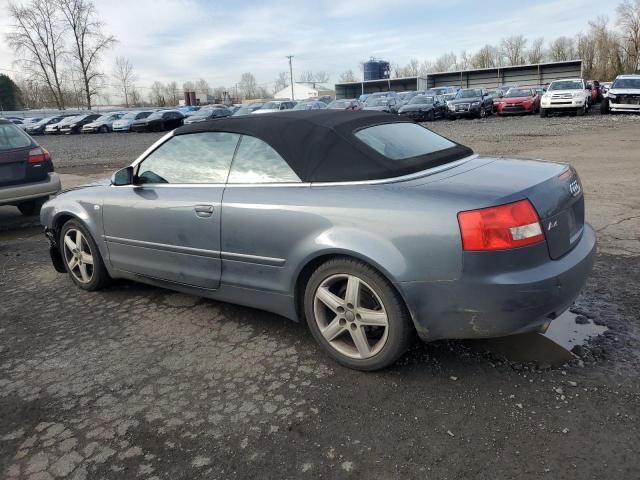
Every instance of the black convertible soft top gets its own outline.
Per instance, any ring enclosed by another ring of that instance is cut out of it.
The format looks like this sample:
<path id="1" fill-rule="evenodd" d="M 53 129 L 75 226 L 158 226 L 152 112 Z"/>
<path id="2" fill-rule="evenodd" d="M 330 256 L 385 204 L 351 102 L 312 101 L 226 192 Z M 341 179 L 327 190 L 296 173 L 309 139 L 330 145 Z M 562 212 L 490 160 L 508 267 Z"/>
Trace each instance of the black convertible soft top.
<path id="1" fill-rule="evenodd" d="M 174 135 L 216 131 L 229 132 L 253 136 L 265 141 L 279 153 L 303 182 L 332 182 L 373 180 L 396 177 L 413 173 L 469 156 L 474 152 L 467 147 L 457 144 L 450 148 L 425 155 L 402 160 L 393 160 L 381 154 L 358 139 L 353 133 L 364 128 L 389 123 L 414 123 L 412 120 L 385 113 L 369 111 L 316 110 L 312 111 L 296 111 L 225 118 L 187 125 L 176 129 Z"/>

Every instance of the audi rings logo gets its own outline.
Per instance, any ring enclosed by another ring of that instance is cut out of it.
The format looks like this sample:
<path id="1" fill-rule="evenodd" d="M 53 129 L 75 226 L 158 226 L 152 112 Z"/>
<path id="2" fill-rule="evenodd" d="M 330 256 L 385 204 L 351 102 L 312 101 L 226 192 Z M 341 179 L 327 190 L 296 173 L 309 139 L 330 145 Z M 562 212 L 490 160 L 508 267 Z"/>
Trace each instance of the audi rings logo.
<path id="1" fill-rule="evenodd" d="M 580 184 L 577 179 L 571 182 L 569 186 L 570 193 L 571 193 L 573 197 L 574 197 L 578 196 L 581 192 L 581 188 Z"/>

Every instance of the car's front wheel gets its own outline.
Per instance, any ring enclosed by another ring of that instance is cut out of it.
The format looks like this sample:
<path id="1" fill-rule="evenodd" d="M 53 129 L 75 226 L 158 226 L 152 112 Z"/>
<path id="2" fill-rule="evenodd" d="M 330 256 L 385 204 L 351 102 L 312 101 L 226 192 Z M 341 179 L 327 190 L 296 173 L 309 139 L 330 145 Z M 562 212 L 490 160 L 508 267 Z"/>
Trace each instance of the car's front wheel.
<path id="1" fill-rule="evenodd" d="M 540 107 L 539 112 L 541 118 L 546 118 L 548 116 L 548 112 L 547 109 L 541 108 Z"/>
<path id="2" fill-rule="evenodd" d="M 610 113 L 609 99 L 603 98 L 600 105 L 600 113 L 602 114 L 606 114 Z"/>
<path id="3" fill-rule="evenodd" d="M 307 322 L 314 337 L 337 362 L 350 368 L 368 371 L 382 369 L 392 364 L 407 350 L 414 332 L 408 312 L 400 296 L 383 275 L 364 263 L 353 259 L 340 258 L 329 261 L 322 265 L 312 274 L 305 291 L 304 306 Z"/>
<path id="4" fill-rule="evenodd" d="M 80 288 L 91 291 L 101 289 L 109 283 L 110 279 L 99 252 L 97 245 L 84 225 L 76 220 L 68 220 L 61 229 L 59 246 L 66 269 L 74 283 Z"/>
<path id="5" fill-rule="evenodd" d="M 583 105 L 583 106 L 577 109 L 576 111 L 576 115 L 579 116 L 584 116 L 586 112 L 587 108 L 586 105 Z"/>
<path id="6" fill-rule="evenodd" d="M 99 133 L 108 133 L 109 131 L 108 127 L 105 125 L 104 125 L 99 128 Z"/>

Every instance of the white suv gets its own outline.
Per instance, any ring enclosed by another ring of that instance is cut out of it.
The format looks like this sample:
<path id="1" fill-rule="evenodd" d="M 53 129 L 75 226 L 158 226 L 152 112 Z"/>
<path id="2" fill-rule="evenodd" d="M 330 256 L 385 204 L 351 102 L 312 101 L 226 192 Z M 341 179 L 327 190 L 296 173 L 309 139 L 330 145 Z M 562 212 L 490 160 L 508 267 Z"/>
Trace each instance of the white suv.
<path id="1" fill-rule="evenodd" d="M 640 74 L 631 74 L 629 75 L 619 75 L 606 93 L 601 104 L 601 113 L 618 112 L 631 112 L 640 113 Z"/>
<path id="2" fill-rule="evenodd" d="M 576 79 L 565 79 L 553 81 L 549 86 L 547 92 L 542 96 L 540 112 L 541 117 L 547 117 L 548 113 L 573 111 L 578 115 L 584 115 L 590 105 L 590 99 L 591 91 L 583 79 L 578 78 Z"/>

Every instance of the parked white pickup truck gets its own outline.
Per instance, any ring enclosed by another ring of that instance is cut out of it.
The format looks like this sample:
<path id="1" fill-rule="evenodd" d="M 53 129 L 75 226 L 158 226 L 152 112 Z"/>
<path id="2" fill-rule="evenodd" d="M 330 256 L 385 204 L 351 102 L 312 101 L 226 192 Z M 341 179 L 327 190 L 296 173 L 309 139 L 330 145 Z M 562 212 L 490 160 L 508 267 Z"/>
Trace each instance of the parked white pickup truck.
<path id="1" fill-rule="evenodd" d="M 549 86 L 546 93 L 542 96 L 540 112 L 541 117 L 547 117 L 549 113 L 556 112 L 574 112 L 578 115 L 584 115 L 590 105 L 590 101 L 591 90 L 583 79 L 577 78 L 572 79 L 565 79 L 553 81 Z"/>
<path id="2" fill-rule="evenodd" d="M 600 107 L 603 114 L 614 112 L 633 112 L 640 113 L 640 74 L 632 74 L 628 75 L 619 75 L 604 96 L 603 100 Z"/>

